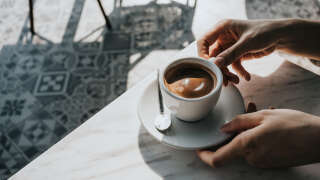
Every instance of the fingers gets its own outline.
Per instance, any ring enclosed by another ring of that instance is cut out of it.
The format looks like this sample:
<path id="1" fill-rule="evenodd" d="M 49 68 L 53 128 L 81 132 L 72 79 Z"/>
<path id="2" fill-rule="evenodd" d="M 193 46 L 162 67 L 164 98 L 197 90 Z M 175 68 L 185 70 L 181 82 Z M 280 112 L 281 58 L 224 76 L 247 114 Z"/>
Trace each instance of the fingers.
<path id="1" fill-rule="evenodd" d="M 226 49 L 232 46 L 237 40 L 232 33 L 224 31 L 224 32 L 220 34 L 218 38 L 212 46 L 210 46 L 210 51 L 209 53 L 210 57 L 215 57 L 217 56 Z"/>
<path id="2" fill-rule="evenodd" d="M 273 52 L 275 48 L 273 47 L 269 47 L 271 48 L 268 48 L 259 52 L 252 53 L 248 53 L 244 55 L 242 55 L 239 59 L 232 62 L 232 67 L 237 73 L 239 75 L 245 79 L 245 80 L 249 81 L 251 78 L 251 76 L 249 72 L 242 66 L 241 61 L 244 60 L 248 60 L 258 58 L 260 58 L 264 56 L 268 55 Z M 221 61 L 225 61 L 220 58 L 216 60 L 216 64 L 219 65 L 220 62 L 221 64 Z M 221 56 L 220 54 L 219 56 Z"/>
<path id="3" fill-rule="evenodd" d="M 199 56 L 205 58 L 205 59 L 209 59 L 209 49 L 212 44 L 216 41 L 220 34 L 226 27 L 228 23 L 228 21 L 223 21 L 217 24 L 216 24 L 214 28 L 206 34 L 200 39 L 197 42 L 198 52 Z"/>
<path id="4" fill-rule="evenodd" d="M 275 50 L 275 46 L 271 46 L 273 47 L 270 47 L 266 49 L 256 52 L 248 53 L 244 55 L 239 59 L 243 60 L 247 60 L 256 59 L 266 56 L 270 54 Z"/>
<path id="5" fill-rule="evenodd" d="M 207 59 L 211 58 L 209 56 L 209 51 L 210 43 L 209 45 L 208 41 L 204 40 L 199 40 L 197 41 L 198 55 L 203 58 Z"/>
<path id="6" fill-rule="evenodd" d="M 230 47 L 225 50 L 218 55 L 216 60 L 219 67 L 227 66 L 231 64 L 235 61 L 239 59 L 241 59 L 239 58 L 249 50 L 244 46 L 244 41 L 243 39 L 239 39 L 237 42 Z"/>
<path id="7" fill-rule="evenodd" d="M 226 86 L 228 85 L 228 81 L 229 81 L 227 76 L 225 75 L 223 75 L 223 85 Z"/>
<path id="8" fill-rule="evenodd" d="M 207 164 L 213 167 L 217 167 L 213 164 L 214 153 L 216 153 L 211 151 L 205 150 L 200 150 L 196 151 L 197 154 L 200 159 Z"/>
<path id="9" fill-rule="evenodd" d="M 220 21 L 220 22 L 216 24 L 214 28 L 203 36 L 202 40 L 205 40 L 211 45 L 216 41 L 222 31 L 226 28 L 227 28 L 228 25 L 230 21 L 228 20 L 223 20 L 225 21 Z"/>
<path id="10" fill-rule="evenodd" d="M 239 142 L 238 143 L 238 138 L 235 138 L 229 143 L 223 146 L 216 151 L 215 152 L 204 150 L 197 151 L 197 154 L 202 161 L 209 165 L 213 167 L 218 167 L 230 161 L 231 160 L 236 158 L 240 156 L 241 154 L 241 146 Z"/>
<path id="11" fill-rule="evenodd" d="M 228 81 L 230 81 L 236 84 L 240 83 L 239 82 L 239 77 L 231 72 L 229 71 L 227 67 L 224 67 L 220 68 L 224 77 L 223 81 L 225 86 L 229 85 L 228 84 Z"/>
<path id="12" fill-rule="evenodd" d="M 242 65 L 240 60 L 238 60 L 232 63 L 232 67 L 238 74 L 239 75 L 243 77 L 246 81 L 249 81 L 251 78 L 251 76 L 245 69 Z"/>
<path id="13" fill-rule="evenodd" d="M 220 128 L 222 132 L 228 133 L 239 132 L 256 127 L 256 126 L 260 125 L 262 118 L 258 113 L 259 112 L 256 112 L 252 113 L 244 114 L 236 116 L 233 120 L 225 124 Z"/>
<path id="14" fill-rule="evenodd" d="M 210 51 L 209 56 L 211 57 L 215 57 L 220 53 L 232 45 L 233 42 L 229 40 L 221 41 L 220 37 L 210 48 Z M 221 70 L 223 74 L 224 78 L 224 82 L 223 82 L 226 87 L 228 85 L 228 81 L 230 81 L 236 84 L 240 83 L 239 82 L 239 77 L 235 74 L 229 71 L 227 67 L 220 67 Z"/>
<path id="15" fill-rule="evenodd" d="M 209 56 L 211 57 L 215 57 L 224 50 L 223 49 L 223 48 L 219 42 L 219 40 L 217 40 L 211 47 L 210 45 L 209 52 Z"/>

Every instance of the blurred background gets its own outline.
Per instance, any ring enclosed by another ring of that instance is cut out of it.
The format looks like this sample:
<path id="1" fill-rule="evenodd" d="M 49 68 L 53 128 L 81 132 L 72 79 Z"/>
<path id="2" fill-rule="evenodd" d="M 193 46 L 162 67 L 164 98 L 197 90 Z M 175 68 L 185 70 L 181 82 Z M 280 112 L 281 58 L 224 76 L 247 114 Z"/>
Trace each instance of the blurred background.
<path id="1" fill-rule="evenodd" d="M 29 1 L 7 0 L 0 0 L 0 179 L 5 179 L 20 169 L 70 132 L 87 120 L 94 114 L 153 71 L 165 64 L 180 50 L 187 46 L 211 28 L 220 20 L 225 18 L 248 19 L 284 18 L 296 17 L 314 19 L 320 19 L 320 2 L 316 0 L 205 0 L 198 1 L 194 0 L 101 0 L 102 5 L 112 25 L 112 30 L 108 28 L 96 0 L 87 1 L 83 0 L 41 0 L 33 1 L 35 36 L 30 31 Z M 267 72 L 259 71 L 260 75 Z"/>

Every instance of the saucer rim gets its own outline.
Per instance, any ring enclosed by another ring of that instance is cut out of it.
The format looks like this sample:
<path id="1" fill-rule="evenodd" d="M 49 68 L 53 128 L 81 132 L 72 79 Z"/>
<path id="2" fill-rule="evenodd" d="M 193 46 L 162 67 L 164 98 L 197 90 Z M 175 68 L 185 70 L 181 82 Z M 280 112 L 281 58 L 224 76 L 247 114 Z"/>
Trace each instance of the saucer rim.
<path id="1" fill-rule="evenodd" d="M 145 87 L 139 99 L 137 109 L 137 113 L 139 120 L 143 127 L 148 133 L 150 135 L 159 142 L 174 149 L 181 150 L 195 150 L 204 149 L 216 146 L 220 144 L 221 144 L 229 139 L 234 135 L 232 134 L 230 134 L 224 133 L 225 136 L 226 137 L 219 141 L 218 141 L 214 144 L 201 146 L 195 147 L 190 147 L 176 146 L 168 143 L 157 136 L 150 132 L 149 128 L 145 126 L 145 123 L 143 123 L 141 112 L 142 100 L 144 97 L 146 91 L 152 83 L 156 83 L 156 78 L 152 78 L 152 79 Z M 245 113 L 245 105 L 243 97 L 241 93 L 237 87 L 232 84 L 227 85 L 230 86 L 234 86 L 232 87 L 236 89 L 238 96 L 239 94 L 241 98 L 241 102 L 243 109 L 243 113 Z M 164 137 L 167 135 L 164 133 L 162 133 L 158 131 L 155 127 L 153 127 L 161 136 L 159 137 Z M 171 116 L 171 112 L 167 112 L 170 116 Z M 185 123 L 191 123 L 189 122 L 181 121 Z M 222 87 L 221 91 L 223 91 L 224 87 Z M 219 97 L 219 99 L 218 102 L 220 99 Z M 193 122 L 196 123 L 198 122 Z"/>

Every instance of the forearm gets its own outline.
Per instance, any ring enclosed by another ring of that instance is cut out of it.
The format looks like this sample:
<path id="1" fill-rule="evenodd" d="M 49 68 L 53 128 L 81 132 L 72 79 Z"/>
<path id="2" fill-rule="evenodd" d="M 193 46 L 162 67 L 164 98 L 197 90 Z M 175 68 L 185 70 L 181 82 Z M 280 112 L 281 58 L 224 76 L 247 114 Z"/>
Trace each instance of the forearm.
<path id="1" fill-rule="evenodd" d="M 314 59 L 320 60 L 320 21 L 316 21 L 299 19 L 288 19 L 286 20 L 279 20 L 278 22 L 282 24 L 280 32 L 280 38 L 278 41 L 277 50 L 296 55 L 303 56 Z"/>

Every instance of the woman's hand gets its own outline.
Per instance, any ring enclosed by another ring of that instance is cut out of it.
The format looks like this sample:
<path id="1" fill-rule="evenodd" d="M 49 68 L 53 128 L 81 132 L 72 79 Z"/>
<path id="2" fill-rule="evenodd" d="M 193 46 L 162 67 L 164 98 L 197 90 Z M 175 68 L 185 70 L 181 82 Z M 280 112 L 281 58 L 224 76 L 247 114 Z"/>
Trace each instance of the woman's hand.
<path id="1" fill-rule="evenodd" d="M 243 61 L 265 56 L 271 53 L 276 49 L 278 44 L 283 37 L 282 28 L 285 24 L 279 20 L 260 20 L 256 21 L 240 20 L 223 20 L 197 42 L 199 56 L 207 59 L 211 57 L 216 57 L 216 63 L 222 70 L 225 77 L 224 84 L 227 84 L 229 80 L 235 83 L 239 83 L 239 78 L 234 74 L 230 72 L 226 67 L 231 64 L 233 69 L 241 76 L 248 81 L 250 80 L 250 75 L 244 68 L 241 63 Z"/>
<path id="2" fill-rule="evenodd" d="M 281 19 L 279 20 L 224 20 L 219 23 L 210 31 L 200 39 L 197 41 L 199 57 L 200 56 L 207 59 L 211 57 L 217 57 L 215 62 L 221 69 L 224 75 L 224 84 L 227 85 L 228 80 L 236 83 L 240 82 L 238 76 L 230 72 L 226 67 L 231 64 L 233 69 L 241 76 L 248 81 L 250 79 L 250 75 L 244 68 L 241 63 L 243 61 L 262 57 L 271 53 L 275 50 L 281 51 L 295 55 L 303 56 L 317 60 L 320 60 L 320 53 L 318 46 L 320 39 L 320 21 L 316 21 L 299 19 Z"/>
<path id="3" fill-rule="evenodd" d="M 249 164 L 259 167 L 264 168 L 287 167 L 307 164 L 309 163 L 320 162 L 320 118 L 315 116 L 298 111 L 285 109 L 275 109 L 271 110 L 265 110 L 236 116 L 232 121 L 224 125 L 221 129 L 223 132 L 230 133 L 239 133 L 231 142 L 223 146 L 214 152 L 205 150 L 198 151 L 197 153 L 201 160 L 213 167 L 220 166 L 235 158 L 241 157 L 246 159 Z"/>

